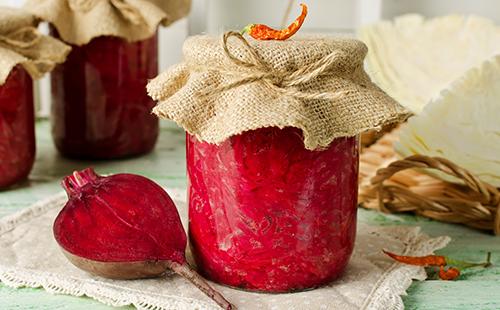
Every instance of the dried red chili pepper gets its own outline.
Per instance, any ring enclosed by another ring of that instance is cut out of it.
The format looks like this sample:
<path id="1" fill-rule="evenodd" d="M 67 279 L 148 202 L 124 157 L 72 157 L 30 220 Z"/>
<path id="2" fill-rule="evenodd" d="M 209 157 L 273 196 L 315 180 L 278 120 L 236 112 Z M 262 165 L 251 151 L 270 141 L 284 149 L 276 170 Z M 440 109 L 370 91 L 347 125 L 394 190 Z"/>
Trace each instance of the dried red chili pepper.
<path id="1" fill-rule="evenodd" d="M 392 258 L 397 261 L 403 263 L 412 265 L 423 266 L 445 266 L 447 263 L 445 256 L 431 255 L 419 257 L 397 255 L 393 253 L 383 250 L 384 253 Z"/>
<path id="2" fill-rule="evenodd" d="M 418 257 L 410 256 L 403 256 L 399 255 L 383 250 L 384 253 L 389 256 L 393 259 L 399 262 L 407 264 L 412 265 L 427 267 L 433 266 L 434 267 L 439 267 L 439 271 L 438 276 L 443 280 L 453 280 L 459 277 L 461 272 L 460 270 L 473 267 L 487 267 L 491 266 L 491 254 L 492 253 L 488 252 L 486 262 L 482 263 L 472 263 L 459 260 L 455 260 L 444 256 L 434 255 L 430 255 Z M 452 265 L 446 269 L 444 267 Z"/>
<path id="3" fill-rule="evenodd" d="M 307 15 L 308 11 L 306 4 L 300 4 L 302 8 L 302 12 L 300 16 L 291 24 L 285 29 L 279 30 L 274 29 L 266 25 L 262 24 L 251 24 L 247 26 L 243 29 L 242 34 L 247 33 L 255 39 L 260 40 L 285 40 L 289 38 L 295 34 L 301 27 Z"/>
<path id="4" fill-rule="evenodd" d="M 452 267 L 445 269 L 444 266 L 440 266 L 439 274 L 439 278 L 443 280 L 453 280 L 459 277 L 460 275 L 460 271 L 458 268 Z"/>

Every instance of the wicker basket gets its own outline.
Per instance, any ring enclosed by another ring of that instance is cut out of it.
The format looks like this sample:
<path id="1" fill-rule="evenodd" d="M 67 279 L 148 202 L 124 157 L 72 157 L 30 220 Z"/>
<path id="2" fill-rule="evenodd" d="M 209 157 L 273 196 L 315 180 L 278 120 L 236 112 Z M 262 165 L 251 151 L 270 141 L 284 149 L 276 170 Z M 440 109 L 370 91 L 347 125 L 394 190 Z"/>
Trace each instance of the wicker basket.
<path id="1" fill-rule="evenodd" d="M 364 148 L 360 157 L 360 183 L 359 200 L 362 207 L 379 210 L 386 213 L 410 212 L 441 221 L 462 224 L 475 228 L 494 232 L 496 236 L 500 234 L 500 191 L 491 185 L 480 180 L 466 170 L 443 158 L 431 157 L 416 155 L 400 160 L 393 150 L 393 143 L 398 139 L 398 128 L 385 135 L 370 147 Z M 422 169 L 436 169 L 463 180 L 463 185 L 443 181 L 422 172 Z"/>

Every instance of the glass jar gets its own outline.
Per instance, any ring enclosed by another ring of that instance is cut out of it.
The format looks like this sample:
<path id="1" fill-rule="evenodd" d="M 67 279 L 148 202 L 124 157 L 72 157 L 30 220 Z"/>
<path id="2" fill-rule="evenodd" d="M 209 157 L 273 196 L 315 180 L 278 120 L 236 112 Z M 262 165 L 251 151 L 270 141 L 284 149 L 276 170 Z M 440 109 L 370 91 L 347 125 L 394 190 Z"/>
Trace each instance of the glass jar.
<path id="1" fill-rule="evenodd" d="M 304 148 L 302 133 L 299 129 L 269 127 L 246 132 L 230 138 L 219 145 L 200 142 L 195 136 L 187 135 L 187 163 L 189 182 L 189 227 L 192 251 L 201 272 L 210 279 L 223 284 L 248 290 L 271 292 L 286 292 L 309 289 L 326 284 L 339 276 L 346 267 L 354 245 L 356 226 L 357 194 L 359 148 L 357 137 L 335 139 L 328 148 L 318 151 L 310 151 Z"/>
<path id="2" fill-rule="evenodd" d="M 19 64 L 10 73 L 5 83 L 0 86 L 0 189 L 3 189 L 25 179 L 28 175 L 33 165 L 35 157 L 35 139 L 34 116 L 33 89 L 32 77 Z"/>
<path id="3" fill-rule="evenodd" d="M 108 159 L 125 157 L 147 153 L 153 149 L 158 136 L 159 126 L 158 119 L 150 113 L 155 103 L 146 92 L 146 83 L 158 74 L 158 34 L 143 41 L 130 43 L 121 38 L 104 36 L 93 39 L 88 44 L 81 46 L 74 46 L 65 63 L 56 67 L 51 76 L 52 86 L 52 131 L 56 146 L 62 154 L 69 157 L 87 159 Z M 60 37 L 52 26 L 51 32 L 53 36 Z"/>

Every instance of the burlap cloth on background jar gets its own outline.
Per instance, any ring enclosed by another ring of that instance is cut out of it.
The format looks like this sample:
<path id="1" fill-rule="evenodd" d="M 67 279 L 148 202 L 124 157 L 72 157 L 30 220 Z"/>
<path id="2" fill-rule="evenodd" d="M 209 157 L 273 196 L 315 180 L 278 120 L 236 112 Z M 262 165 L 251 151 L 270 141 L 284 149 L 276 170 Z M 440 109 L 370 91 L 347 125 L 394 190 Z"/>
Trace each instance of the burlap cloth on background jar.
<path id="1" fill-rule="evenodd" d="M 41 34 L 36 29 L 37 24 L 34 16 L 23 10 L 5 7 L 0 7 L 0 85 L 4 84 L 12 69 L 19 64 L 28 72 L 33 79 L 37 79 L 43 76 L 47 72 L 52 70 L 56 64 L 64 62 L 71 49 L 70 47 L 55 39 Z"/>
<path id="2" fill-rule="evenodd" d="M 188 14 L 190 9 L 191 0 L 27 0 L 25 7 L 39 18 L 49 22 L 54 25 L 63 40 L 74 45 L 84 45 L 94 38 L 101 36 L 113 36 L 123 38 L 131 42 L 139 41 L 149 38 L 155 34 L 160 24 L 167 26 Z"/>
<path id="3" fill-rule="evenodd" d="M 183 48 L 184 62 L 172 67 L 149 83 L 148 90 L 151 97 L 160 102 L 152 111 L 162 118 L 173 120 L 191 134 L 204 141 L 217 144 L 232 136 L 250 130 L 266 127 L 296 127 L 303 131 L 305 148 L 311 150 L 325 148 L 337 137 L 356 135 L 366 130 L 379 128 L 384 124 L 398 122 L 408 117 L 408 111 L 387 95 L 372 82 L 364 70 L 363 62 L 368 50 L 363 43 L 355 39 L 323 37 L 306 37 L 282 41 L 257 41 L 250 38 L 246 39 L 236 32 L 228 32 L 222 38 L 207 36 L 195 36 L 187 39 Z"/>

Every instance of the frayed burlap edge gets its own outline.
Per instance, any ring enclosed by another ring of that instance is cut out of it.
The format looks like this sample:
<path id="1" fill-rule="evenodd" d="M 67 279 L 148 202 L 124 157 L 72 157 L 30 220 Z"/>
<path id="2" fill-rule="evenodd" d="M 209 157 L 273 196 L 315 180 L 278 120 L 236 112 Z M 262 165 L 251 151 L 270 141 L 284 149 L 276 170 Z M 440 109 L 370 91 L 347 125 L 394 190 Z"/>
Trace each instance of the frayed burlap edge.
<path id="1" fill-rule="evenodd" d="M 130 42 L 140 41 L 152 37 L 156 32 L 159 25 L 167 26 L 188 14 L 190 10 L 191 0 L 81 0 L 28 0 L 24 7 L 37 17 L 54 25 L 62 39 L 66 42 L 79 46 L 89 43 L 92 39 L 102 36 L 113 36 L 123 38 Z"/>
<path id="2" fill-rule="evenodd" d="M 326 148 L 335 138 L 356 135 L 367 130 L 380 128 L 385 124 L 399 122 L 407 118 L 409 112 L 373 84 L 363 68 L 363 60 L 367 51 L 365 45 L 359 41 L 350 39 L 310 38 L 282 42 L 268 41 L 248 41 L 236 32 L 228 32 L 220 39 L 204 36 L 191 37 L 184 45 L 184 63 L 174 66 L 149 83 L 148 90 L 151 97 L 159 102 L 152 112 L 162 118 L 173 120 L 191 134 L 203 141 L 218 144 L 230 137 L 251 130 L 267 127 L 294 127 L 302 129 L 305 147 L 310 150 Z"/>
<path id="3" fill-rule="evenodd" d="M 22 10 L 4 7 L 0 7 L 0 85 L 4 84 L 13 68 L 20 65 L 28 72 L 33 79 L 37 79 L 43 76 L 47 72 L 51 71 L 57 64 L 64 62 L 71 49 L 71 48 L 58 40 L 41 34 L 37 31 L 35 18 L 27 12 Z"/>

